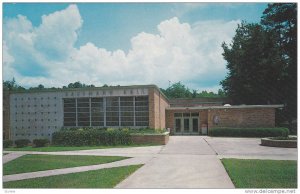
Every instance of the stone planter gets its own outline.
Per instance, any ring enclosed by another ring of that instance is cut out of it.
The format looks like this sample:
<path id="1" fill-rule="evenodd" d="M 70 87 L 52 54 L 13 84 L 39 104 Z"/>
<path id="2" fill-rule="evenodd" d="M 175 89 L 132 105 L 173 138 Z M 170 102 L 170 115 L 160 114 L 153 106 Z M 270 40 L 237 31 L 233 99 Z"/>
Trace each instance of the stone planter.
<path id="1" fill-rule="evenodd" d="M 131 134 L 132 143 L 135 144 L 153 144 L 166 145 L 168 143 L 169 137 L 169 132 L 166 132 L 162 134 Z"/>
<path id="2" fill-rule="evenodd" d="M 261 145 L 264 146 L 276 147 L 293 148 L 297 148 L 297 140 L 277 140 L 269 138 L 262 138 L 261 141 Z"/>

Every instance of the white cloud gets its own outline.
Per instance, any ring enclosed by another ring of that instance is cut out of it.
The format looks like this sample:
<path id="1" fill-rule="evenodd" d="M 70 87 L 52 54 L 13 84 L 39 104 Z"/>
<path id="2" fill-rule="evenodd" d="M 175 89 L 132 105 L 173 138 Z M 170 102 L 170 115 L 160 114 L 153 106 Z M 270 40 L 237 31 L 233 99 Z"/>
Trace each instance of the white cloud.
<path id="1" fill-rule="evenodd" d="M 66 85 L 71 82 L 80 81 L 87 84 L 93 84 L 99 86 L 106 83 L 113 85 L 148 84 L 156 84 L 160 87 L 168 87 L 168 80 L 173 82 L 181 81 L 193 89 L 198 89 L 210 87 L 217 91 L 219 80 L 213 81 L 215 79 L 222 79 L 226 75 L 225 62 L 222 57 L 221 42 L 230 40 L 234 34 L 236 26 L 239 21 L 226 22 L 222 21 L 199 22 L 192 25 L 185 23 L 181 23 L 177 17 L 163 21 L 157 26 L 159 34 L 153 34 L 142 32 L 131 38 L 131 48 L 127 54 L 123 50 L 109 51 L 104 48 L 99 48 L 90 42 L 78 48 L 73 47 L 78 37 L 78 32 L 82 26 L 83 22 L 76 5 L 71 5 L 64 10 L 43 16 L 41 26 L 33 27 L 31 23 L 26 17 L 22 16 L 4 21 L 4 28 L 4 72 L 6 79 L 15 77 L 19 84 L 29 86 L 35 86 L 41 83 L 47 86 L 59 86 Z M 33 76 L 25 74 L 26 68 L 34 71 L 32 64 L 42 68 L 47 73 Z M 210 85 L 206 84 L 207 80 L 211 81 Z"/>
<path id="2" fill-rule="evenodd" d="M 77 32 L 81 27 L 83 22 L 80 15 L 79 11 L 76 5 L 70 5 L 67 9 L 60 11 L 55 12 L 51 14 L 42 16 L 42 21 L 41 25 L 35 29 L 36 38 L 35 36 L 35 45 L 38 50 L 40 50 L 46 54 L 45 57 L 49 60 L 60 60 L 64 59 L 71 53 L 74 48 L 74 45 L 77 39 Z"/>

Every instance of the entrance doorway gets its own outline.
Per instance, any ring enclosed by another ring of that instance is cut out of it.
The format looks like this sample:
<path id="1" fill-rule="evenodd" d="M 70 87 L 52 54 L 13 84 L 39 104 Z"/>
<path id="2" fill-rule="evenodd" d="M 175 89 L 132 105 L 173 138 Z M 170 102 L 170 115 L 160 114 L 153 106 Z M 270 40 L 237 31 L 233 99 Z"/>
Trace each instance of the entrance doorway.
<path id="1" fill-rule="evenodd" d="M 175 124 L 174 122 L 175 129 L 174 134 L 177 135 L 199 135 L 199 113 L 176 113 L 174 114 Z"/>

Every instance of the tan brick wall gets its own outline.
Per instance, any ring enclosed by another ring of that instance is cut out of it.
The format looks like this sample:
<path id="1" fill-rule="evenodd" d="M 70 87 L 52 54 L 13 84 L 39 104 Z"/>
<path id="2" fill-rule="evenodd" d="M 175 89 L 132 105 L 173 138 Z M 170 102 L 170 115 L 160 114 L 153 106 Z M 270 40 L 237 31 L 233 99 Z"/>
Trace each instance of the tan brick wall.
<path id="1" fill-rule="evenodd" d="M 3 94 L 3 139 L 8 139 L 12 138 L 10 136 L 10 96 L 8 91 L 4 91 Z"/>
<path id="2" fill-rule="evenodd" d="M 166 121 L 165 116 L 166 108 L 170 106 L 169 105 L 167 99 L 155 88 L 150 88 L 149 91 L 149 127 L 158 129 L 159 128 L 166 128 L 165 119 Z"/>
<path id="3" fill-rule="evenodd" d="M 245 108 L 243 109 L 210 109 L 208 112 L 208 127 L 209 129 L 215 127 L 275 127 L 275 109 L 273 108 Z M 219 121 L 218 125 L 214 124 L 213 120 L 214 116 L 218 116 L 219 117 Z"/>

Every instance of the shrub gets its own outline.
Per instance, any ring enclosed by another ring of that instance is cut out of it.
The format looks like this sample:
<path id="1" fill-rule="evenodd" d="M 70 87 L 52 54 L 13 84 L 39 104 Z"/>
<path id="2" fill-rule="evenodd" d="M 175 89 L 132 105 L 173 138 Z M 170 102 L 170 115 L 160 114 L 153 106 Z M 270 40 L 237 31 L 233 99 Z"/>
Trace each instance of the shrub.
<path id="1" fill-rule="evenodd" d="M 278 136 L 287 137 L 289 134 L 289 130 L 286 128 L 213 128 L 209 130 L 209 134 L 210 136 L 225 137 L 280 137 Z"/>
<path id="2" fill-rule="evenodd" d="M 29 139 L 18 139 L 20 140 L 15 140 L 16 147 L 19 148 L 23 147 L 28 146 L 29 143 L 31 143 Z"/>
<path id="3" fill-rule="evenodd" d="M 13 141 L 11 140 L 4 140 L 3 143 L 3 148 L 7 148 L 12 146 L 13 145 Z"/>
<path id="4" fill-rule="evenodd" d="M 83 146 L 104 145 L 126 145 L 131 143 L 131 138 L 129 132 L 124 130 L 118 129 L 101 130 L 97 129 L 90 129 L 86 130 L 66 130 L 55 132 L 53 133 L 52 138 L 52 144 L 56 145 L 69 146 Z"/>
<path id="5" fill-rule="evenodd" d="M 35 146 L 36 147 L 44 147 L 51 142 L 47 139 L 35 139 L 34 138 L 33 143 Z"/>

